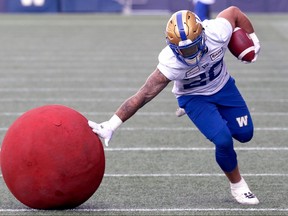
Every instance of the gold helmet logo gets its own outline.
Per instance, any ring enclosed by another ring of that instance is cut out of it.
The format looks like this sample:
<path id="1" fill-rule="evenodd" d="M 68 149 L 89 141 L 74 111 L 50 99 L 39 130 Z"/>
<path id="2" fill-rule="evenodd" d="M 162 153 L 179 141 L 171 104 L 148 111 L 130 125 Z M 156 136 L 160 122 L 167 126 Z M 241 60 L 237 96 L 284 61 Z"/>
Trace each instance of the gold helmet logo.
<path id="1" fill-rule="evenodd" d="M 190 39 L 192 43 L 202 32 L 202 26 L 198 21 L 197 23 L 196 17 L 194 13 L 188 10 L 183 10 L 177 12 L 172 15 L 167 24 L 166 29 L 166 38 L 169 42 L 178 46 L 180 41 L 184 41 L 188 39 Z"/>

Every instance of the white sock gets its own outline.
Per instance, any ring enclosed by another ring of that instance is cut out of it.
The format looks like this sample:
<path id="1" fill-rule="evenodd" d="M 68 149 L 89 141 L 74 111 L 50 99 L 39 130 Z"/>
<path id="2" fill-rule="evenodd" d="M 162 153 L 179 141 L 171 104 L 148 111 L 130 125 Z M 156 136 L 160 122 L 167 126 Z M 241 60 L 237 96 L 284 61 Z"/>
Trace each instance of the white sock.
<path id="1" fill-rule="evenodd" d="M 236 183 L 231 183 L 230 181 L 230 185 L 231 189 L 237 189 L 245 187 L 248 187 L 246 181 L 245 183 L 244 177 L 243 179 L 242 176 L 240 181 Z"/>

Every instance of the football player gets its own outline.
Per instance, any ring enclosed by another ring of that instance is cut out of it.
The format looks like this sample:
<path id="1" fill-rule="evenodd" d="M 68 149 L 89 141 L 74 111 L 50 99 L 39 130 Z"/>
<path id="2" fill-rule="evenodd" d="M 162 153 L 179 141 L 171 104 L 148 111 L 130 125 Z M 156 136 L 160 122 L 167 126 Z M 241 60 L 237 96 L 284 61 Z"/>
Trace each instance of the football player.
<path id="1" fill-rule="evenodd" d="M 210 19 L 211 12 L 210 11 L 210 6 L 215 3 L 215 0 L 192 0 L 193 2 L 194 8 L 194 12 L 203 22 L 206 19 Z"/>
<path id="2" fill-rule="evenodd" d="M 251 140 L 253 136 L 253 124 L 250 113 L 246 104 L 235 84 L 233 77 L 228 73 L 226 65 L 223 59 L 226 51 L 229 40 L 235 27 L 239 27 L 245 30 L 249 33 L 254 43 L 256 55 L 252 62 L 256 61 L 260 48 L 260 44 L 250 20 L 238 7 L 232 6 L 219 13 L 215 19 L 201 21 L 193 12 L 186 10 L 182 10 L 174 13 L 168 21 L 166 28 L 166 37 L 167 45 L 160 53 L 158 58 L 159 62 L 156 68 L 147 79 L 143 86 L 133 95 L 122 103 L 113 116 L 107 121 L 98 124 L 92 121 L 87 122 L 94 132 L 104 139 L 105 144 L 107 145 L 116 129 L 124 122 L 134 115 L 137 111 L 156 96 L 167 86 L 169 82 L 173 81 L 174 85 L 172 91 L 176 96 L 179 106 L 203 134 L 208 139 L 215 145 L 215 153 L 216 161 L 227 177 L 230 183 L 231 192 L 236 201 L 242 204 L 258 204 L 259 202 L 256 196 L 252 193 L 244 179 L 240 173 L 237 161 L 237 156 L 233 146 L 233 138 L 243 143 Z"/>

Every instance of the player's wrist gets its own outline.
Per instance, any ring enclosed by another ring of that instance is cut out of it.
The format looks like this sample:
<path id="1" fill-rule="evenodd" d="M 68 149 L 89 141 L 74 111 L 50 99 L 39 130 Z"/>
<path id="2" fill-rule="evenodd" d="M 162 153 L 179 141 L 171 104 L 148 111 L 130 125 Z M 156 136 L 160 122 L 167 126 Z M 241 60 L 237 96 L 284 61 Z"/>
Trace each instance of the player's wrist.
<path id="1" fill-rule="evenodd" d="M 114 131 L 124 122 L 115 114 L 110 118 L 109 123 L 112 130 L 113 131 Z"/>

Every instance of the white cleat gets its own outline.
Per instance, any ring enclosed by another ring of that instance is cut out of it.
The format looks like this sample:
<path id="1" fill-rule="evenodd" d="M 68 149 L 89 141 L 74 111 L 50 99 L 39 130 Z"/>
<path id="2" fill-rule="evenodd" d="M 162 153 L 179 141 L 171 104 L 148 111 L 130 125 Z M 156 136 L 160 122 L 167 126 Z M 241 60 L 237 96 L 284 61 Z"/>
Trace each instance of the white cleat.
<path id="1" fill-rule="evenodd" d="M 176 112 L 175 113 L 177 117 L 180 117 L 186 114 L 185 110 L 182 108 L 177 108 Z"/>
<path id="2" fill-rule="evenodd" d="M 233 196 L 236 201 L 241 204 L 255 205 L 259 204 L 259 200 L 257 198 L 250 190 L 247 184 L 243 178 L 242 178 L 240 182 L 235 184 L 231 184 L 230 182 L 232 196 Z"/>
<path id="3" fill-rule="evenodd" d="M 241 191 L 231 190 L 232 195 L 237 202 L 241 204 L 255 205 L 259 204 L 259 201 L 255 195 L 248 189 L 249 190 Z"/>

